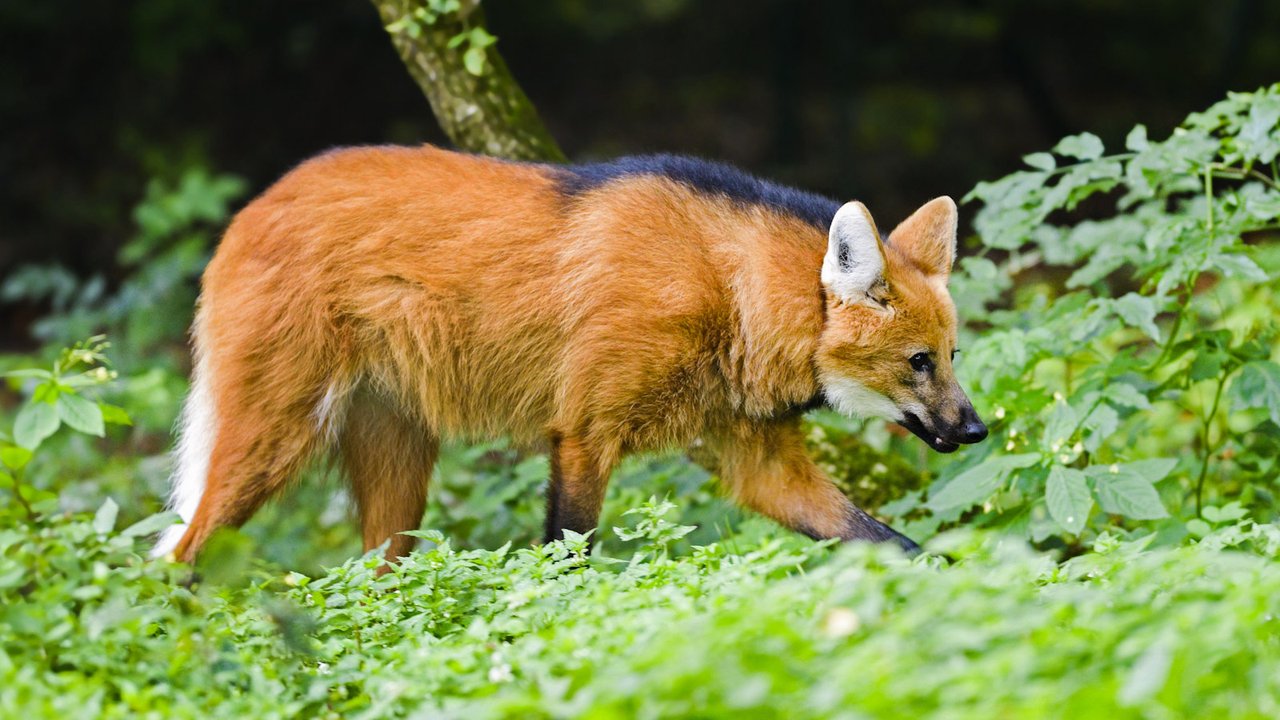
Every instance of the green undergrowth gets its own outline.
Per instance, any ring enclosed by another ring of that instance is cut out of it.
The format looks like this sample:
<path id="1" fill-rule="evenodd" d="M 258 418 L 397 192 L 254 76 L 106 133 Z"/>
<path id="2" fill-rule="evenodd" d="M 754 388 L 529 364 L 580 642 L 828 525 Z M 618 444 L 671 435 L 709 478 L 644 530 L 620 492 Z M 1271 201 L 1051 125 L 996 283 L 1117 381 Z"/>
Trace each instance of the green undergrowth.
<path id="1" fill-rule="evenodd" d="M 1006 535 L 960 532 L 939 535 L 931 548 L 952 556 L 907 559 L 890 547 L 813 545 L 786 537 L 764 538 L 731 550 L 718 543 L 675 557 L 665 550 L 689 529 L 664 520 L 669 504 L 650 502 L 620 532 L 645 542 L 627 561 L 586 554 L 584 539 L 535 548 L 457 551 L 435 533 L 423 533 L 428 546 L 379 579 L 373 557 L 357 558 L 315 578 L 247 560 L 234 535 L 215 545 L 201 581 L 184 584 L 190 568 L 145 559 L 140 539 L 165 517 L 116 532 L 114 505 L 91 515 L 55 515 L 0 531 L 0 717 L 452 718 L 897 717 L 1276 717 L 1280 700 L 1280 529 L 1243 520 L 1227 520 L 1194 545 L 1154 550 L 1109 535 L 1099 538 L 1093 552 L 1062 562 Z"/>
<path id="2" fill-rule="evenodd" d="M 64 269 L 27 269 L 0 283 L 0 298 L 50 299 L 55 311 L 33 328 L 49 346 L 36 358 L 0 355 L 0 718 L 877 718 L 1280 718 L 1280 350 L 1280 85 L 1230 95 L 1158 140 L 1139 125 L 1109 155 L 1100 139 L 1085 132 L 1025 158 L 1028 168 L 974 189 L 969 201 L 982 204 L 951 285 L 965 325 L 957 370 L 992 429 L 992 439 L 951 456 L 926 455 L 918 440 L 822 411 L 806 417 L 810 451 L 845 493 L 928 546 L 934 554 L 908 560 L 892 548 L 814 544 L 721 501 L 712 475 L 679 455 L 628 459 L 615 473 L 594 552 L 583 538 L 538 547 L 548 460 L 501 442 L 445 447 L 432 487 L 421 550 L 381 578 L 374 555 L 343 562 L 358 546 L 344 493 L 317 469 L 241 531 L 214 536 L 196 569 L 145 558 L 148 540 L 173 518 L 154 514 L 165 492 L 167 434 L 183 390 L 180 342 L 210 243 L 242 185 L 224 176 L 193 172 L 176 186 L 153 185 L 137 211 L 139 236 L 120 256 L 125 281 L 110 295 L 101 279 L 79 283 Z M 78 339 L 102 330 L 121 340 L 108 359 L 104 338 Z"/>

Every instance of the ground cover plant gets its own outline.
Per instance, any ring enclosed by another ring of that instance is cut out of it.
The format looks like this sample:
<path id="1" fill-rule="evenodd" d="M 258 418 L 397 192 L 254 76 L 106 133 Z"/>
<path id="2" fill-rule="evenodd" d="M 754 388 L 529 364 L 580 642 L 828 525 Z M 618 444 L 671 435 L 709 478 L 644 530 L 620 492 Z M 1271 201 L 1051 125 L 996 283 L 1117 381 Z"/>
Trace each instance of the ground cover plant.
<path id="1" fill-rule="evenodd" d="M 149 190 L 138 214 L 140 238 L 124 260 L 136 266 L 122 293 L 110 297 L 49 270 L 15 273 L 2 286 L 6 294 L 59 292 L 59 313 L 36 326 L 51 346 L 46 356 L 0 358 L 10 401 L 0 422 L 0 716 L 187 717 L 1075 717 L 1275 717 L 1280 711 L 1280 531 L 1275 523 L 1280 386 L 1276 341 L 1280 214 L 1280 85 L 1227 97 L 1158 141 L 1138 126 L 1113 153 L 1091 134 L 1076 135 L 1026 159 L 1027 169 L 973 189 L 967 209 L 977 217 L 952 284 L 966 325 L 957 370 L 992 429 L 992 440 L 952 457 L 924 456 L 917 440 L 822 412 L 808 419 L 812 450 L 844 488 L 927 546 L 933 554 L 910 560 L 891 548 L 815 544 L 728 508 L 716 496 L 713 476 L 681 455 L 631 460 L 616 474 L 595 551 L 581 538 L 535 547 L 547 461 L 500 442 L 448 449 L 440 465 L 420 551 L 379 579 L 374 557 L 358 557 L 341 486 L 317 466 L 298 490 L 240 532 L 218 535 L 198 570 L 145 558 L 147 539 L 174 518 L 156 512 L 163 489 L 167 429 L 182 393 L 180 333 L 189 318 L 191 283 L 239 185 L 212 172 Z M 117 344 L 78 339 L 103 329 Z"/>

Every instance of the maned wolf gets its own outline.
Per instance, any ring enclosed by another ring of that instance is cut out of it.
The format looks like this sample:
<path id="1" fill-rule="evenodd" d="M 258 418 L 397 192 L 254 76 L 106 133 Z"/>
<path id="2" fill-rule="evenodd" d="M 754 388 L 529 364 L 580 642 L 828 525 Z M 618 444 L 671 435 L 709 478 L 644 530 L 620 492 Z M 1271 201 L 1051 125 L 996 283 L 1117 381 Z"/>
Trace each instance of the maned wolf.
<path id="1" fill-rule="evenodd" d="M 194 335 L 195 370 L 181 428 L 172 504 L 187 523 L 165 531 L 155 550 L 191 562 L 215 528 L 242 524 L 316 453 L 334 451 L 352 484 L 366 549 L 390 540 L 389 558 L 408 553 L 423 515 L 428 483 L 441 439 L 509 436 L 517 443 L 546 445 L 552 456 L 545 538 L 595 529 L 610 472 L 624 453 L 683 447 L 701 437 L 719 456 L 721 481 L 738 502 L 806 535 L 915 544 L 851 504 L 805 455 L 799 422 L 803 411 L 825 405 L 847 414 L 880 416 L 902 424 L 940 453 L 982 440 L 988 433 L 952 373 L 957 318 L 946 286 L 955 248 L 957 208 L 946 196 L 927 203 L 882 240 L 867 209 L 762 181 L 725 165 L 667 155 L 626 158 L 598 165 L 558 166 L 505 162 L 427 147 L 359 147 L 328 152 L 294 169 L 235 216 L 204 276 Z"/>

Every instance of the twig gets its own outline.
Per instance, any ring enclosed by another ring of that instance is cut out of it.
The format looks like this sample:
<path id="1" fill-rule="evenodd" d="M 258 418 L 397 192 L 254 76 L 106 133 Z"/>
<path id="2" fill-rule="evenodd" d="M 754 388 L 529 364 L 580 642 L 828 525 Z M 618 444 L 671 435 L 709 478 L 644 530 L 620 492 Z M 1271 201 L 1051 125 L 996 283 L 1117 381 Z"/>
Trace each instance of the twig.
<path id="1" fill-rule="evenodd" d="M 30 521 L 34 522 L 39 518 L 28 501 L 22 493 L 21 488 L 21 483 L 15 474 L 11 478 L 13 482 L 13 492 L 20 504 L 24 509 Z"/>
<path id="2" fill-rule="evenodd" d="M 1202 504 L 1202 490 L 1207 476 L 1207 472 L 1210 459 L 1214 452 L 1209 443 L 1209 438 L 1212 422 L 1217 413 L 1221 397 L 1226 384 L 1226 373 L 1219 377 L 1214 399 L 1209 412 L 1202 421 L 1202 446 L 1204 453 L 1196 488 L 1196 513 L 1198 518 L 1201 514 Z"/>

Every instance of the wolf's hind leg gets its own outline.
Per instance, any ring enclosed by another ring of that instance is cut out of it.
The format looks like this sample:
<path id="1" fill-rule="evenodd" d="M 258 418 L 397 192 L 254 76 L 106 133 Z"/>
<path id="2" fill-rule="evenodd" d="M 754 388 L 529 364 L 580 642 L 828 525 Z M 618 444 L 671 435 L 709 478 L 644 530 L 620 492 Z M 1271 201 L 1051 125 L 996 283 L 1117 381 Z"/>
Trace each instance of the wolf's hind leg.
<path id="1" fill-rule="evenodd" d="M 348 409 L 342 427 L 339 443 L 342 464 L 349 479 L 359 512 L 364 548 L 366 552 L 390 540 L 386 555 L 389 561 L 408 554 L 416 544 L 416 539 L 399 533 L 418 529 L 424 513 L 430 477 L 438 454 L 439 441 L 423 424 L 372 393 L 358 391 Z"/>

